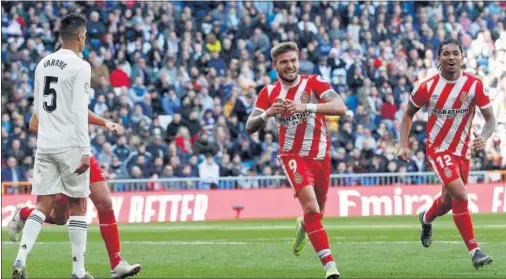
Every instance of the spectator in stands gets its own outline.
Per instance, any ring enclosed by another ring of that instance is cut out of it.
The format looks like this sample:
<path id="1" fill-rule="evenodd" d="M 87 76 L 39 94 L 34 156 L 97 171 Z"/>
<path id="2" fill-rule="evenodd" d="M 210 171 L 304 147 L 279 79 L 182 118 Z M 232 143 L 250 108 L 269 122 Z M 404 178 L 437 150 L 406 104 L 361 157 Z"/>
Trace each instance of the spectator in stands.
<path id="1" fill-rule="evenodd" d="M 506 5 L 496 2 L 485 4 L 452 2 L 441 5 L 428 5 L 424 2 L 406 3 L 330 3 L 236 2 L 195 5 L 178 1 L 158 3 L 131 3 L 129 8 L 119 2 L 67 3 L 55 2 L 44 5 L 44 13 L 9 13 L 16 3 L 4 3 L 2 17 L 5 29 L 2 33 L 2 94 L 2 158 L 5 165 L 10 155 L 16 158 L 19 168 L 25 168 L 28 177 L 32 166 L 35 138 L 26 131 L 33 104 L 33 83 L 34 65 L 57 47 L 58 19 L 63 12 L 80 11 L 88 17 L 89 40 L 83 55 L 92 64 L 93 90 L 90 109 L 126 126 L 124 135 L 114 136 L 94 128 L 90 129 L 95 155 L 105 154 L 112 145 L 112 155 L 107 156 L 109 178 L 153 177 L 154 172 L 161 177 L 198 177 L 195 163 L 201 144 L 201 135 L 207 134 L 207 145 L 212 145 L 213 155 L 220 169 L 220 176 L 243 176 L 266 173 L 281 173 L 275 157 L 278 151 L 277 128 L 270 120 L 263 131 L 252 137 L 244 137 L 244 124 L 255 96 L 263 86 L 277 80 L 268 52 L 275 42 L 294 40 L 299 44 L 301 73 L 320 74 L 331 81 L 333 87 L 345 100 L 349 110 L 347 116 L 329 120 L 329 135 L 332 140 L 333 168 L 340 173 L 364 171 L 387 171 L 403 171 L 420 170 L 425 146 L 426 112 L 420 111 L 416 116 L 412 128 L 413 165 L 398 166 L 393 149 L 399 136 L 399 116 L 409 100 L 409 93 L 421 81 L 437 72 L 436 53 L 440 40 L 452 36 L 462 40 L 466 54 L 466 70 L 477 74 L 488 89 L 498 119 L 497 134 L 501 143 L 489 142 L 486 152 L 474 154 L 478 159 L 472 169 L 492 169 L 506 166 L 506 123 L 503 106 L 506 84 L 506 30 Z M 344 184 L 373 184 L 378 181 L 348 180 Z M 140 147 L 146 149 L 142 166 L 137 164 Z M 222 189 L 242 186 L 217 183 Z M 196 184 L 188 183 L 181 187 L 192 188 Z M 30 9 L 27 3 L 21 3 L 26 10 Z"/>
<path id="2" fill-rule="evenodd" d="M 194 143 L 193 148 L 193 154 L 198 155 L 210 154 L 213 156 L 215 156 L 219 150 L 219 146 L 214 142 L 209 142 L 209 137 L 207 132 L 202 132 L 199 137 L 197 141 Z"/>
<path id="3" fill-rule="evenodd" d="M 112 87 L 118 88 L 125 87 L 129 88 L 131 85 L 130 79 L 128 75 L 125 70 L 125 65 L 123 60 L 119 60 L 118 65 L 117 63 L 116 69 L 113 70 L 110 76 L 110 83 Z"/>

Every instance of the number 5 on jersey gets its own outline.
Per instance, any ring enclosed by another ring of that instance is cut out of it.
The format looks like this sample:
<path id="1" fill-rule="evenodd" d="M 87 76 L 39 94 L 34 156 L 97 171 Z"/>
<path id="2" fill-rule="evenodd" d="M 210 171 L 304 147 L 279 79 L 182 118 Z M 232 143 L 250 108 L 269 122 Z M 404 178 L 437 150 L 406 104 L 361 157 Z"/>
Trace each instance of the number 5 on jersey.
<path id="1" fill-rule="evenodd" d="M 56 89 L 52 88 L 52 84 L 57 84 L 58 82 L 58 77 L 50 76 L 45 76 L 43 96 L 44 101 L 43 102 L 43 109 L 50 113 L 57 109 L 57 94 Z"/>

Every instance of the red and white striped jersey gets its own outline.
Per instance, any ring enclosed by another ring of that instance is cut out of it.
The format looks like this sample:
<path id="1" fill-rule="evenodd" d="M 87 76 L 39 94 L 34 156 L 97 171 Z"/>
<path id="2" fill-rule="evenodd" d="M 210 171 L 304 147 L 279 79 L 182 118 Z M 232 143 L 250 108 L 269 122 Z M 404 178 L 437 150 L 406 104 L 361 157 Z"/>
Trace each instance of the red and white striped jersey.
<path id="1" fill-rule="evenodd" d="M 445 80 L 439 73 L 423 82 L 416 88 L 413 91 L 410 98 L 412 103 L 417 107 L 426 106 L 429 117 L 427 124 L 426 133 L 428 139 L 426 149 L 428 155 L 443 152 L 449 152 L 457 156 L 470 159 L 471 155 L 469 147 L 471 125 L 475 112 L 476 105 L 481 109 L 491 106 L 490 100 L 483 87 L 483 83 L 479 78 L 468 73 L 462 73 L 461 77 L 455 81 L 451 81 Z"/>
<path id="2" fill-rule="evenodd" d="M 284 113 L 276 117 L 280 138 L 280 151 L 279 156 L 294 155 L 305 158 L 321 160 L 330 155 L 330 142 L 326 127 L 326 122 L 325 115 L 307 112 L 291 114 L 289 113 Z M 327 93 L 333 91 L 331 85 L 321 77 L 316 75 L 299 75 L 294 85 L 290 87 L 284 85 L 279 81 L 264 87 L 260 92 L 256 101 L 255 109 L 262 111 L 266 110 L 278 100 L 293 100 L 297 103 L 323 103 L 322 96 Z"/>

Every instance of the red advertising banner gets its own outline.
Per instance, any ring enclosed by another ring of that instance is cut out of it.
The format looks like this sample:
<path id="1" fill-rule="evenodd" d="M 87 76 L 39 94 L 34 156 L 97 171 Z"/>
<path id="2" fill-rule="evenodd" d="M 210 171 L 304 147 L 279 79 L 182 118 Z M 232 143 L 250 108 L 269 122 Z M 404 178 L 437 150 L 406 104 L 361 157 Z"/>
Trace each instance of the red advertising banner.
<path id="1" fill-rule="evenodd" d="M 215 191 L 179 191 L 157 192 L 117 192 L 112 194 L 113 207 L 119 223 L 178 222 L 216 220 L 270 218 L 291 218 L 301 215 L 301 209 L 290 187 L 280 189 L 221 190 Z M 352 187 L 332 187 L 329 191 L 325 215 L 330 217 L 367 216 L 379 215 L 383 216 L 400 215 L 412 215 L 423 209 L 428 208 L 440 194 L 441 186 L 435 185 L 391 185 L 393 186 Z M 506 184 L 474 184 L 468 185 L 469 197 L 469 209 L 474 213 L 506 212 Z M 32 207 L 35 203 L 35 197 L 28 195 L 4 195 L 2 199 L 2 226 L 6 225 L 11 218 L 17 204 L 23 202 Z M 88 199 L 88 223 L 98 223 L 96 208 Z M 238 215 L 238 208 L 242 209 Z"/>

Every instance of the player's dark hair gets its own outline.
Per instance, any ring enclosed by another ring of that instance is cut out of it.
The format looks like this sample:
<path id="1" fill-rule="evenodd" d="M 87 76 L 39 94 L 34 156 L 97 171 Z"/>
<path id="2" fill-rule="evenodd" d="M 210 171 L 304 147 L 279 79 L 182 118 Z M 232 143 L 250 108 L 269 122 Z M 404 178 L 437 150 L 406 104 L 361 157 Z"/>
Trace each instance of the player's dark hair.
<path id="1" fill-rule="evenodd" d="M 443 46 L 451 44 L 453 44 L 457 45 L 459 49 L 462 54 L 464 53 L 462 45 L 458 40 L 450 38 L 443 40 L 440 44 L 438 48 L 438 56 L 440 56 L 442 51 Z"/>
<path id="2" fill-rule="evenodd" d="M 62 18 L 60 28 L 60 34 L 62 41 L 71 40 L 81 31 L 81 29 L 85 27 L 87 22 L 86 18 L 82 15 L 77 13 L 70 13 Z"/>
<path id="3" fill-rule="evenodd" d="M 458 46 L 459 50 L 463 56 L 464 53 L 462 45 L 458 40 L 450 38 L 443 40 L 439 45 L 437 53 L 439 57 L 440 56 L 442 51 L 443 46 L 451 44 L 454 44 Z M 437 68 L 440 69 L 441 65 L 439 64 L 438 63 Z M 461 64 L 461 68 L 465 68 L 465 66 Z"/>

